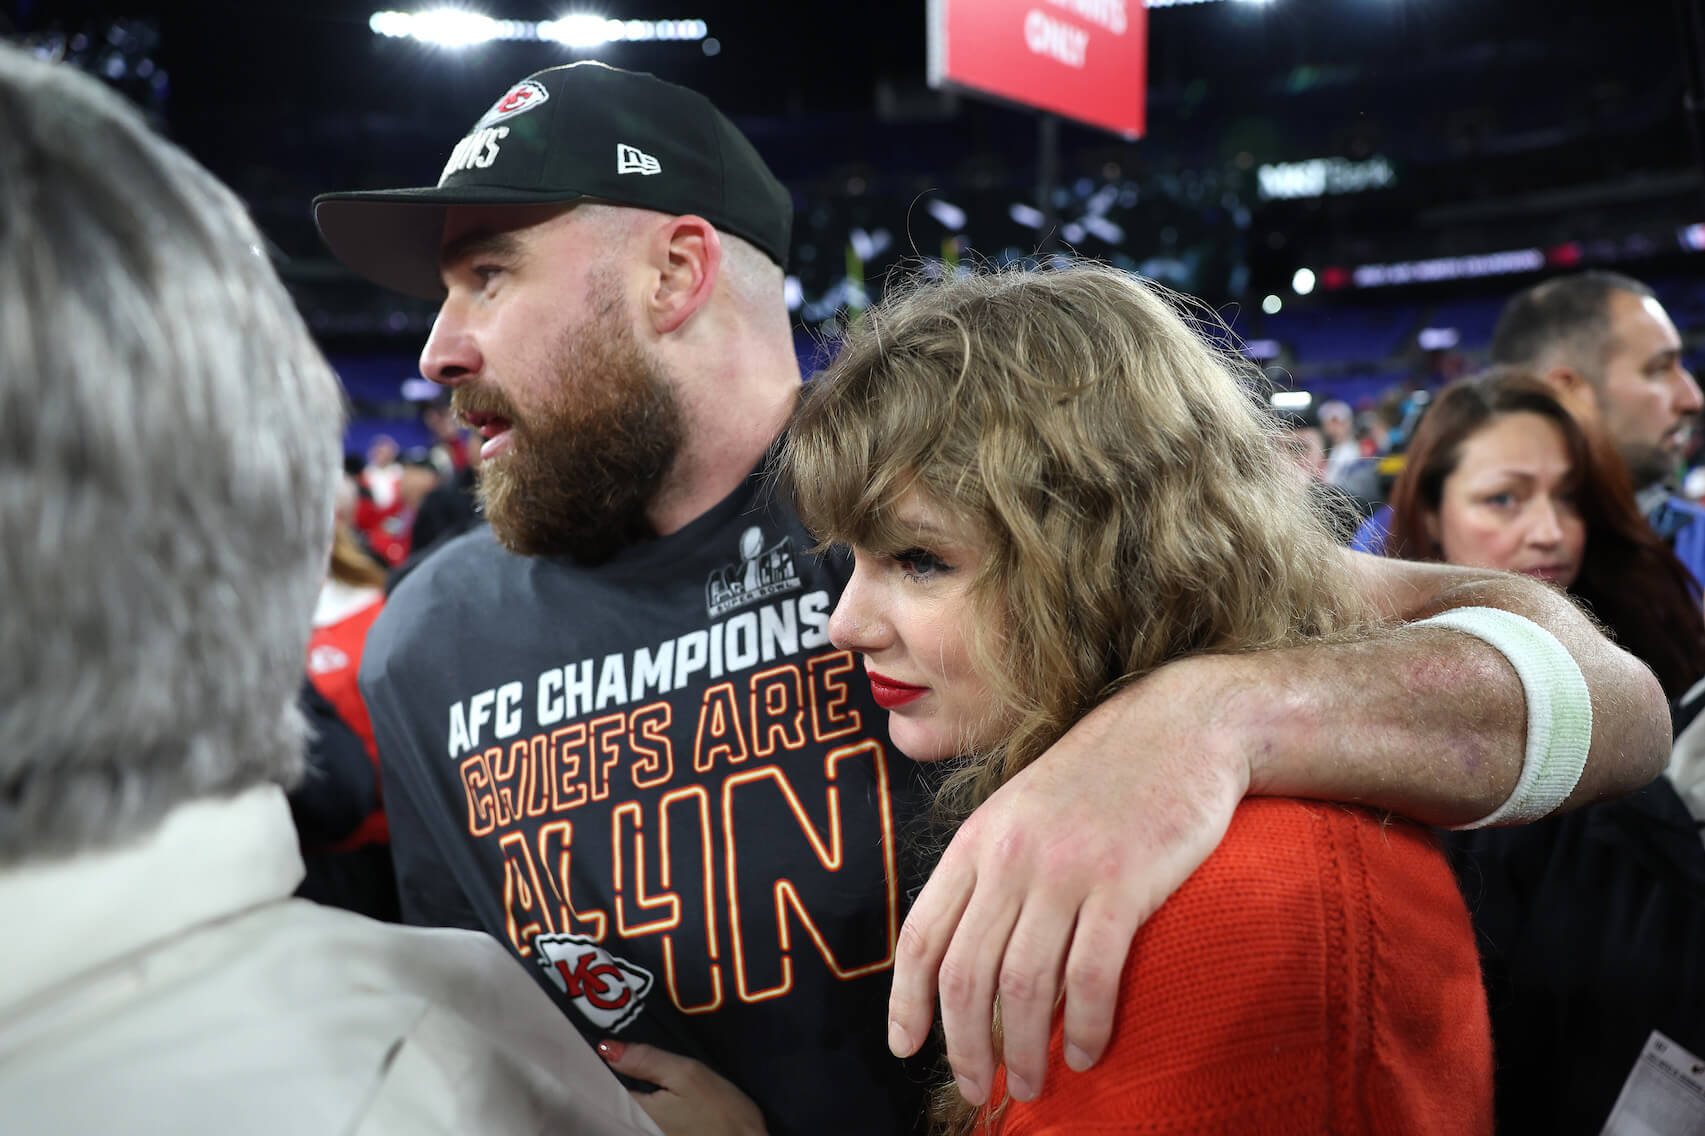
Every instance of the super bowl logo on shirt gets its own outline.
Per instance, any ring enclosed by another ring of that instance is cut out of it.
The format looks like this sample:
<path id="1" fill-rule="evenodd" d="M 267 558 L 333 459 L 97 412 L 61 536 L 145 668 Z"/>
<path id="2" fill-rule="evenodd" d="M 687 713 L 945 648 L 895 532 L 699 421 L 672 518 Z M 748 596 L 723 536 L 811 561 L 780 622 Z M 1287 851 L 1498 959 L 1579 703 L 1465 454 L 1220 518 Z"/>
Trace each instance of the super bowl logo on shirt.
<path id="1" fill-rule="evenodd" d="M 535 958 L 551 977 L 553 983 L 570 998 L 576 1008 L 596 1027 L 613 1032 L 621 1030 L 637 1018 L 653 985 L 653 975 L 643 968 L 610 954 L 589 938 L 570 934 L 547 934 L 534 938 Z"/>
<path id="2" fill-rule="evenodd" d="M 715 570 L 709 576 L 706 587 L 707 614 L 714 618 L 767 597 L 801 588 L 789 536 L 765 548 L 761 528 L 753 526 L 744 531 L 740 540 L 738 562 Z"/>

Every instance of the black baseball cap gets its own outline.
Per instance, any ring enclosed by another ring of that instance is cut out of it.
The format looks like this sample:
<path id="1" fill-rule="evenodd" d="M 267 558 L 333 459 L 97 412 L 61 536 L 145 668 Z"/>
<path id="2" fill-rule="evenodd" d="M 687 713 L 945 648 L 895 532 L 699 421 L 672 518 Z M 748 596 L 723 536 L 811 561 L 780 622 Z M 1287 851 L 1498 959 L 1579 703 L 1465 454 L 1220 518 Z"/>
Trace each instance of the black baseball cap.
<path id="1" fill-rule="evenodd" d="M 444 296 L 438 261 L 446 208 L 453 205 L 531 205 L 589 199 L 676 214 L 695 214 L 754 245 L 785 266 L 792 218 L 791 198 L 744 135 L 702 95 L 653 76 L 588 61 L 539 71 L 511 87 L 456 145 L 436 186 L 320 195 L 312 203 L 317 228 L 337 259 L 374 283 L 411 295 L 435 299 Z"/>

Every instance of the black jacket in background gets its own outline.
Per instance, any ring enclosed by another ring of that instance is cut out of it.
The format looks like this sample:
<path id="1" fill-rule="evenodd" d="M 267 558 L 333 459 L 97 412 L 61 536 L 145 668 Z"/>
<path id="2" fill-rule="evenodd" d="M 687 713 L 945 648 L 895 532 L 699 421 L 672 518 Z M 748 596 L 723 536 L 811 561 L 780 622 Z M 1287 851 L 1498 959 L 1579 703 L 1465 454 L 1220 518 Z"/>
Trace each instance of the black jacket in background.
<path id="1" fill-rule="evenodd" d="M 299 706 L 311 728 L 306 751 L 306 770 L 302 781 L 288 796 L 303 851 L 309 854 L 320 852 L 350 836 L 378 803 L 377 773 L 360 737 L 345 723 L 331 703 L 306 678 L 299 693 Z"/>
<path id="2" fill-rule="evenodd" d="M 299 696 L 299 704 L 311 728 L 306 750 L 307 769 L 302 783 L 288 795 L 301 846 L 305 876 L 296 893 L 300 897 L 394 923 L 401 920 L 389 843 L 371 843 L 352 849 L 339 848 L 379 805 L 379 778 L 364 743 L 325 697 L 306 679 Z"/>
<path id="3" fill-rule="evenodd" d="M 1497 1131 L 1502 1135 L 1536 1133 L 1597 1136 L 1653 1028 L 1695 1054 L 1705 1054 L 1705 850 L 1698 827 L 1666 777 L 1638 793 L 1522 827 L 1446 833 L 1445 842 L 1477 931 L 1484 961 L 1497 1067 Z"/>
<path id="4" fill-rule="evenodd" d="M 418 509 L 411 532 L 411 551 L 406 560 L 389 574 L 386 585 L 388 595 L 425 559 L 454 538 L 486 522 L 478 506 L 476 470 L 464 469 L 428 493 Z"/>

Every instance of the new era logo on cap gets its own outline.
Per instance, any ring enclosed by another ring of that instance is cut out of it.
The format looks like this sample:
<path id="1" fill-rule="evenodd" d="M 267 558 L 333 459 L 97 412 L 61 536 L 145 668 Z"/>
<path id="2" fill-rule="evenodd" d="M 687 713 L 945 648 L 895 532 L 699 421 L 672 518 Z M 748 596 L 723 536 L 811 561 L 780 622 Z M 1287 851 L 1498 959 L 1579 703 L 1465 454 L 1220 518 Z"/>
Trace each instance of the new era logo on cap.
<path id="1" fill-rule="evenodd" d="M 617 143 L 617 174 L 638 173 L 644 175 L 653 175 L 661 172 L 661 167 L 656 158 L 630 145 Z"/>

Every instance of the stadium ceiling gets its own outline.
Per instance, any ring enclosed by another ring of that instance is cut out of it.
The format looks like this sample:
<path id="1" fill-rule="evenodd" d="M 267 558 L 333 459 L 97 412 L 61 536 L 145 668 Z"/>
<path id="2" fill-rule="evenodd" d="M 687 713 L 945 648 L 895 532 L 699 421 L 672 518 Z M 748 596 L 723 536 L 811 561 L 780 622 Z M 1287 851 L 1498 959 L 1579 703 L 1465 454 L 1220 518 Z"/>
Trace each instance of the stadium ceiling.
<path id="1" fill-rule="evenodd" d="M 242 108 L 287 102 L 298 115 L 407 109 L 456 115 L 528 70 L 593 55 L 619 65 L 657 71 L 702 90 L 736 116 L 870 111 L 877 86 L 924 89 L 924 4 L 919 0 L 870 0 L 829 9 L 792 0 L 454 0 L 454 7 L 517 26 L 520 38 L 483 41 L 452 54 L 412 40 L 374 34 L 372 17 L 385 7 L 409 16 L 446 5 L 445 0 L 243 0 L 157 0 L 139 5 L 132 0 L 22 1 L 0 7 L 0 34 L 57 24 L 74 27 L 151 12 L 161 31 L 159 64 L 172 72 L 172 115 L 240 114 Z M 1501 51 L 1528 41 L 1558 53 L 1557 67 L 1575 72 L 1608 56 L 1673 55 L 1676 17 L 1669 3 L 1625 5 L 1608 21 L 1601 0 L 1212 0 L 1155 3 L 1150 27 L 1154 85 L 1235 84 L 1255 89 L 1289 73 L 1371 72 L 1473 42 Z M 716 54 L 703 50 L 706 41 L 656 36 L 658 24 L 699 26 L 720 42 Z M 596 32 L 606 43 L 590 48 L 564 43 Z M 610 20 L 621 20 L 622 37 L 607 35 Z M 650 25 L 653 35 L 628 35 L 639 24 Z"/>

